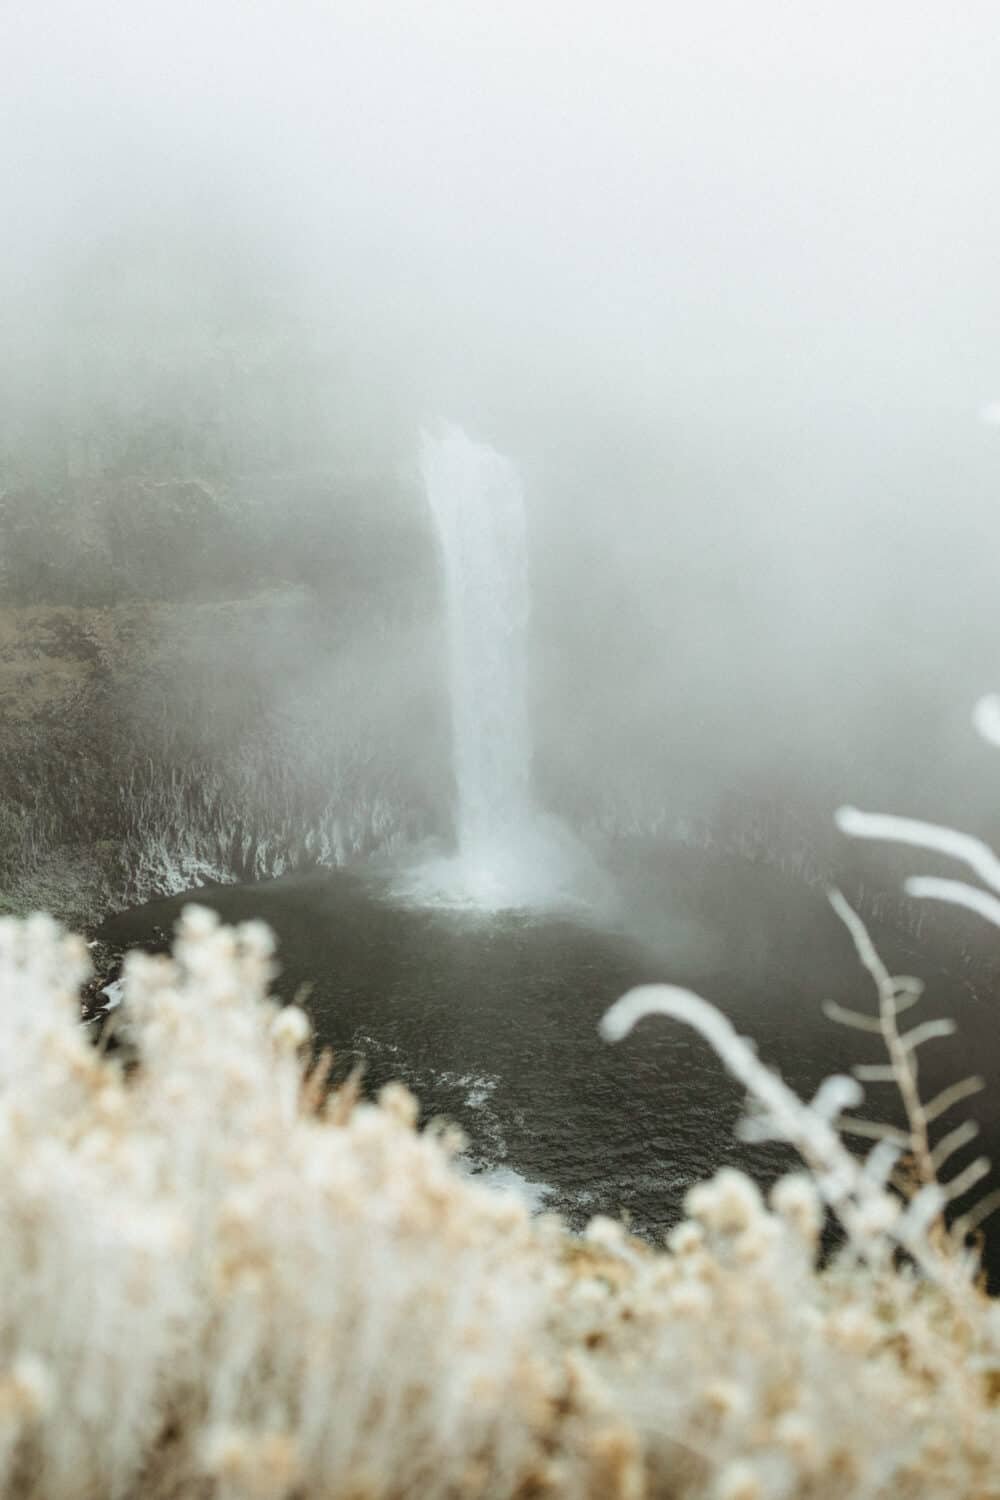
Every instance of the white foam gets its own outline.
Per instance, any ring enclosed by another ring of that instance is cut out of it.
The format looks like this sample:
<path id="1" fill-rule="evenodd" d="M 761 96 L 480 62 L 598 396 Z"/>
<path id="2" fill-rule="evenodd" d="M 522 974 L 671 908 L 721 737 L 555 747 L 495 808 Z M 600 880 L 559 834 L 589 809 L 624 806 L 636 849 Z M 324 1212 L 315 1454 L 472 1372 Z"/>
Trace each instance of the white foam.
<path id="1" fill-rule="evenodd" d="M 116 1008 L 122 1003 L 124 996 L 124 983 L 120 978 L 101 988 L 100 993 L 107 997 L 106 1009 L 110 1010 Z"/>
<path id="2" fill-rule="evenodd" d="M 532 1213 L 539 1213 L 545 1210 L 548 1200 L 554 1195 L 554 1189 L 549 1185 L 530 1180 L 509 1166 L 499 1166 L 476 1172 L 474 1176 L 476 1182 L 500 1191 L 512 1192 L 526 1204 Z"/>

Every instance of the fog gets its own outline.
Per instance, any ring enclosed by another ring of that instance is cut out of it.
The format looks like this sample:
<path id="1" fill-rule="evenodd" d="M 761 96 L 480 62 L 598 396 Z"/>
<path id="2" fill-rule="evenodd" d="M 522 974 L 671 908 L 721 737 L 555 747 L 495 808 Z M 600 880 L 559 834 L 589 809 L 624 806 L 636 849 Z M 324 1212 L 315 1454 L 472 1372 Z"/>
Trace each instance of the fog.
<path id="1" fill-rule="evenodd" d="M 286 559 L 285 574 L 326 600 L 348 599 L 352 622 L 338 637 L 302 627 L 300 682 L 352 680 L 351 701 L 328 712 L 374 719 L 398 739 L 398 753 L 430 758 L 437 730 L 417 733 L 418 746 L 384 702 L 402 692 L 407 723 L 433 722 L 441 638 L 435 627 L 434 550 L 415 477 L 420 426 L 447 418 L 519 463 L 528 493 L 533 569 L 533 673 L 540 781 L 552 802 L 583 816 L 605 796 L 642 819 L 659 807 L 712 816 L 744 797 L 799 799 L 824 817 L 837 800 L 891 797 L 899 809 L 990 827 L 990 758 L 967 729 L 972 699 L 997 683 L 1000 427 L 982 419 L 1000 395 L 1000 54 L 992 0 L 923 4 L 5 3 L 0 15 L 0 485 L 52 510 L 60 547 L 99 487 L 189 477 L 251 500 L 260 535 Z M 251 587 L 235 558 L 226 589 Z M 263 707 L 279 706 L 288 681 L 275 681 Z M 18 565 L 8 559 L 7 590 L 18 593 Z"/>

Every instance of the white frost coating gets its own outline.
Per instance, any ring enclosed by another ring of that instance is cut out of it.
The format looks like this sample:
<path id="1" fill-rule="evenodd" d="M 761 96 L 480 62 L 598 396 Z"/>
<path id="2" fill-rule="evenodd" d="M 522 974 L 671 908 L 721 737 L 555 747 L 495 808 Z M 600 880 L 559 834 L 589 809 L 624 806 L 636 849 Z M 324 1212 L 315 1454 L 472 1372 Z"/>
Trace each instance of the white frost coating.
<path id="1" fill-rule="evenodd" d="M 969 1295 L 968 1267 L 942 1254 L 905 1214 L 898 1215 L 899 1204 L 846 1148 L 833 1122 L 802 1101 L 777 1074 L 762 1064 L 752 1043 L 737 1033 L 726 1017 L 711 1004 L 687 989 L 668 985 L 644 985 L 631 990 L 606 1012 L 600 1024 L 600 1032 L 607 1041 L 620 1041 L 645 1017 L 658 1014 L 687 1023 L 708 1041 L 731 1074 L 743 1084 L 761 1110 L 763 1129 L 754 1131 L 754 1139 L 780 1139 L 794 1146 L 810 1169 L 821 1194 L 840 1219 L 855 1250 L 874 1264 L 884 1258 L 886 1237 L 906 1250 L 924 1274 L 960 1303 Z M 852 1080 L 845 1080 L 844 1101 L 858 1088 Z M 833 1093 L 840 1089 L 840 1079 L 828 1081 Z M 972 1185 L 962 1182 L 963 1192 Z"/>
<path id="2" fill-rule="evenodd" d="M 606 1011 L 599 1025 L 599 1031 L 604 1040 L 614 1043 L 625 1038 L 640 1021 L 653 1014 L 659 1014 L 693 1023 L 690 1014 L 685 1012 L 685 1007 L 697 1007 L 702 1020 L 701 1007 L 709 1018 L 715 1018 L 728 1032 L 733 1030 L 723 1017 L 693 992 L 680 987 L 663 984 L 637 986 L 629 991 Z M 704 1031 L 706 1038 L 715 1044 L 715 1037 Z"/>
<path id="3" fill-rule="evenodd" d="M 862 1101 L 863 1091 L 856 1079 L 843 1075 L 833 1075 L 823 1080 L 811 1102 L 812 1111 L 826 1121 L 833 1122 L 847 1109 L 857 1107 Z"/>
<path id="4" fill-rule="evenodd" d="M 622 1040 L 644 1017 L 656 1014 L 686 1022 L 709 1042 L 727 1068 L 764 1107 L 781 1138 L 794 1142 L 811 1162 L 840 1175 L 849 1163 L 848 1178 L 855 1176 L 858 1165 L 846 1151 L 830 1121 L 806 1106 L 778 1075 L 762 1064 L 751 1041 L 739 1035 L 722 1012 L 691 991 L 668 985 L 644 985 L 631 990 L 606 1012 L 599 1029 L 608 1041 Z M 843 1079 L 852 1104 L 858 1102 L 860 1090 L 853 1080 Z"/>
<path id="5" fill-rule="evenodd" d="M 995 746 L 1000 747 L 1000 695 L 992 694 L 982 697 L 974 706 L 972 720 L 974 727 L 983 739 Z"/>
<path id="6" fill-rule="evenodd" d="M 1000 900 L 986 892 L 962 882 L 935 877 L 910 877 L 904 883 L 905 893 L 913 897 L 938 900 L 967 908 L 981 916 L 994 925 L 1000 927 Z"/>
<path id="7" fill-rule="evenodd" d="M 981 879 L 996 891 L 1000 892 L 1000 862 L 989 846 L 977 838 L 942 826 L 890 815 L 866 813 L 846 805 L 835 812 L 835 824 L 844 833 L 852 837 L 901 843 L 944 854 L 967 863 Z"/>

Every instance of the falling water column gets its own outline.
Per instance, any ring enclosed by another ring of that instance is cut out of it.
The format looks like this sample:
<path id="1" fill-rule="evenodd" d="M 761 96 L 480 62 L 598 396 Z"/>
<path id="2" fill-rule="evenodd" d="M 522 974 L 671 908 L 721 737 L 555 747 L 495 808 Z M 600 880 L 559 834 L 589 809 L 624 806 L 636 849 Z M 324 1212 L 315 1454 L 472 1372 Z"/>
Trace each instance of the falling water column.
<path id="1" fill-rule="evenodd" d="M 440 541 L 445 579 L 457 809 L 456 817 L 460 864 L 472 899 L 503 895 L 518 875 L 516 866 L 532 822 L 531 747 L 526 698 L 527 555 L 523 491 L 514 465 L 490 448 L 472 441 L 460 429 L 450 428 L 440 437 L 422 436 L 421 466 L 424 483 Z"/>

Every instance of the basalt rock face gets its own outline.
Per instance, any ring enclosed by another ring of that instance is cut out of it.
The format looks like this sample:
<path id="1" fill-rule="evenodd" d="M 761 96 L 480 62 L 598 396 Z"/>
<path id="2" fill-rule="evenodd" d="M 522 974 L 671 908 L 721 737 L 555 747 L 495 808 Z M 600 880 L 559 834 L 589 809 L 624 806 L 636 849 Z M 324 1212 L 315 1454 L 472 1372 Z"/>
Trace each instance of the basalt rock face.
<path id="1" fill-rule="evenodd" d="M 445 764 L 428 613 L 430 548 L 411 534 L 408 569 L 401 573 L 378 536 L 390 506 L 368 507 L 369 526 L 343 520 L 367 513 L 357 494 L 323 476 L 216 493 L 200 480 L 116 482 L 103 488 L 6 492 L 0 510 L 6 606 L 0 612 L 0 904 L 9 911 L 43 907 L 83 927 L 122 904 L 208 880 L 260 878 L 315 861 L 335 863 L 419 832 L 435 792 L 433 764 Z"/>
<path id="2" fill-rule="evenodd" d="M 198 478 L 161 480 L 141 476 L 10 488 L 0 499 L 0 525 L 4 542 L 2 573 L 4 596 L 9 602 L 87 606 L 148 599 L 179 599 L 244 589 L 259 569 L 249 515 L 236 497 Z"/>
<path id="3" fill-rule="evenodd" d="M 432 593 L 430 537 L 411 495 L 390 477 L 365 474 L 338 475 L 321 470 L 250 474 L 228 482 L 195 476 L 168 478 L 143 473 L 0 482 L 0 586 L 7 605 L 101 606 L 148 601 L 212 600 L 291 583 L 305 584 L 341 608 L 346 594 L 363 587 L 379 606 L 408 614 L 426 605 Z"/>
<path id="4" fill-rule="evenodd" d="M 262 879 L 316 863 L 333 865 L 449 830 L 453 790 L 440 578 L 423 503 L 397 479 L 301 470 L 258 473 L 223 484 L 201 478 L 103 476 L 0 487 L 0 911 L 49 910 L 73 926 L 89 928 L 117 908 L 207 882 Z M 829 814 L 846 794 L 872 806 L 913 808 L 877 785 L 867 789 L 856 766 L 837 789 L 796 789 L 784 776 L 777 787 L 725 793 L 748 778 L 729 769 L 686 778 L 684 751 L 648 731 L 633 738 L 654 749 L 643 763 L 622 735 L 614 755 L 595 737 L 596 713 L 585 701 L 586 663 L 571 660 L 542 675 L 552 691 L 531 707 L 540 727 L 533 769 L 541 803 L 593 844 L 613 871 L 617 847 L 651 867 L 648 892 L 633 902 L 632 923 L 656 937 L 669 897 L 670 847 L 692 842 L 714 859 L 769 862 L 819 889 L 834 880 L 867 912 L 920 934 L 935 927 L 936 914 L 901 901 L 898 886 L 913 864 L 882 849 L 843 848 Z M 575 684 L 579 715 L 553 688 Z"/>

